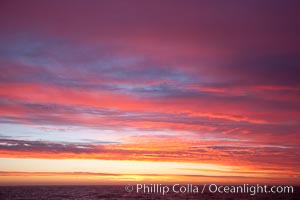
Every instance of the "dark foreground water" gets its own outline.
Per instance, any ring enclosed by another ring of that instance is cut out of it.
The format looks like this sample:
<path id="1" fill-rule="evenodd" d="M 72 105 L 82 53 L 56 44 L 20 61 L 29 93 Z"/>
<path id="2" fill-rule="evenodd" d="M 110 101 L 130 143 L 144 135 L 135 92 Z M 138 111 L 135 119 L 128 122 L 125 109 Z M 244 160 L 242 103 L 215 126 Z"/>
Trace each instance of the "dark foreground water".
<path id="1" fill-rule="evenodd" d="M 248 200 L 252 199 L 257 200 L 261 199 L 262 200 L 295 200 L 300 199 L 300 187 L 294 187 L 294 194 L 257 194 L 252 196 L 249 194 L 214 194 L 208 193 L 200 194 L 202 193 L 194 194 L 181 194 L 169 193 L 163 196 L 162 194 L 138 194 L 134 192 L 129 193 L 125 191 L 123 186 L 6 186 L 4 187 L 0 187 L 0 200 L 84 200 L 117 199 L 170 199 L 174 200 L 179 199 L 199 199 L 230 200 L 235 199 Z"/>

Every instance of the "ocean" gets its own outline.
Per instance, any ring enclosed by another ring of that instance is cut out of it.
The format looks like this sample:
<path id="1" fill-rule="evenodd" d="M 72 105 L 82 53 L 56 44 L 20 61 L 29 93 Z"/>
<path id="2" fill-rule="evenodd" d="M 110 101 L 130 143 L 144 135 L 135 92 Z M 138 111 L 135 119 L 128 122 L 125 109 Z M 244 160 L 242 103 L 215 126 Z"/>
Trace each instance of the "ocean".
<path id="1" fill-rule="evenodd" d="M 214 194 L 206 192 L 202 194 L 201 193 L 195 194 L 191 194 L 181 193 L 183 194 L 169 193 L 164 195 L 160 194 L 144 194 L 133 192 L 127 192 L 124 190 L 124 186 L 0 186 L 0 200 L 90 200 L 113 199 L 117 200 L 124 199 L 168 199 L 172 200 L 181 199 L 201 199 L 206 200 L 210 199 L 219 200 L 234 200 L 232 199 L 248 200 L 252 199 L 257 200 L 295 200 L 300 199 L 300 187 L 294 187 L 294 191 L 293 194 L 258 194 L 254 195 L 246 194 L 220 194 L 214 193 Z"/>

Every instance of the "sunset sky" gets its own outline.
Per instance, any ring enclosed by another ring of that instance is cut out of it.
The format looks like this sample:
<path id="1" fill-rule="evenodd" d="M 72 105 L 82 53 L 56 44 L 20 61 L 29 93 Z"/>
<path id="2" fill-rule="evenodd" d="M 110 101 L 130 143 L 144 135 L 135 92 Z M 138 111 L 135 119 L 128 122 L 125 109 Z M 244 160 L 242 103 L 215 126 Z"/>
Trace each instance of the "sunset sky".
<path id="1" fill-rule="evenodd" d="M 171 0 L 103 0 L 71 1 L 65 0 L 41 1 L 1 0 L 0 8 L 0 185 L 59 184 L 125 184 L 134 182 L 145 183 L 175 183 L 179 182 L 198 183 L 253 183 L 300 184 L 300 41 L 299 1 L 231 0 L 227 1 Z"/>

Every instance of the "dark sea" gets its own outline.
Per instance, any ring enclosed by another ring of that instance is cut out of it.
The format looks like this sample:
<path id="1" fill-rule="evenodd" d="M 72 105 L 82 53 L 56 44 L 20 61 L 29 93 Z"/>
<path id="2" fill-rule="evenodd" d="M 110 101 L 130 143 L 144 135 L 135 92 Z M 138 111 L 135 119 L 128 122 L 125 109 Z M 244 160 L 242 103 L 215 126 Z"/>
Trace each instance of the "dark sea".
<path id="1" fill-rule="evenodd" d="M 127 192 L 124 190 L 124 186 L 0 186 L 0 200 L 90 200 L 113 199 L 119 200 L 122 199 L 168 199 L 172 200 L 183 199 L 202 199 L 206 200 L 210 199 L 217 200 L 234 200 L 232 199 L 248 200 L 252 199 L 257 200 L 300 200 L 300 187 L 294 187 L 294 194 L 257 194 L 252 196 L 249 194 L 220 194 L 214 193 L 214 194 L 206 192 L 202 194 L 201 193 L 195 194 L 183 194 L 169 193 L 164 195 L 160 194 L 138 194 L 135 192 Z"/>

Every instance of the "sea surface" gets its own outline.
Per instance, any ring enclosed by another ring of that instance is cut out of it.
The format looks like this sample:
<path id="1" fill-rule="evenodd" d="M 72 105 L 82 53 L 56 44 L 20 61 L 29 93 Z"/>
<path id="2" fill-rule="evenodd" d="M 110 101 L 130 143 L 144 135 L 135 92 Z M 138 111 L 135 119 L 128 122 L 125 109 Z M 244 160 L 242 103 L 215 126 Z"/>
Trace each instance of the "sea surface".
<path id="1" fill-rule="evenodd" d="M 300 187 L 294 187 L 294 194 L 257 194 L 252 196 L 249 194 L 220 194 L 214 193 L 214 194 L 206 192 L 202 194 L 201 193 L 195 194 L 183 194 L 169 193 L 164 195 L 160 194 L 138 194 L 135 192 L 127 192 L 124 190 L 124 186 L 0 186 L 0 200 L 90 200 L 113 199 L 119 200 L 122 199 L 168 199 L 172 200 L 183 199 L 202 199 L 206 200 L 210 199 L 217 200 L 234 200 L 232 199 L 248 200 L 252 199 L 257 200 L 295 200 L 300 199 Z"/>

